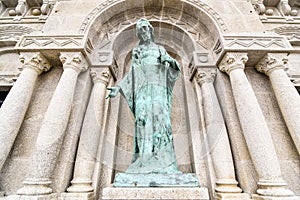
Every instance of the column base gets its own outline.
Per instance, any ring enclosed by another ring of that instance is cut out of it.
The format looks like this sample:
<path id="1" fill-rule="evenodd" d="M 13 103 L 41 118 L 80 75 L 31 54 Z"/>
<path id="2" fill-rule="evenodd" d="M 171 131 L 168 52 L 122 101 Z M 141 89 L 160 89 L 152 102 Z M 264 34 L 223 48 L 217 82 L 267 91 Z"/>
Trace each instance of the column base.
<path id="1" fill-rule="evenodd" d="M 62 193 L 61 196 L 61 200 L 95 200 L 95 196 L 94 192 L 89 192 L 87 193 Z"/>
<path id="2" fill-rule="evenodd" d="M 258 195 L 262 196 L 279 197 L 294 197 L 295 195 L 292 191 L 286 188 L 287 184 L 283 181 L 273 182 L 265 180 L 260 180 L 258 183 L 258 187 L 257 191 L 256 191 Z"/>
<path id="3" fill-rule="evenodd" d="M 30 196 L 37 195 L 48 195 L 52 193 L 53 191 L 50 187 L 51 181 L 47 180 L 27 180 L 22 183 L 24 184 L 23 188 L 19 189 L 17 192 L 18 195 L 26 195 Z"/>
<path id="4" fill-rule="evenodd" d="M 216 193 L 216 197 L 215 195 L 216 200 L 249 200 L 251 199 L 249 194 L 244 193 L 236 194 L 232 193 L 234 194 L 226 193 Z"/>
<path id="5" fill-rule="evenodd" d="M 6 198 L 6 200 L 58 200 L 58 195 L 55 193 L 51 193 L 53 194 L 45 195 L 38 195 L 34 196 L 20 195 L 11 195 Z"/>
<path id="6" fill-rule="evenodd" d="M 94 190 L 94 189 L 91 184 L 92 184 L 92 181 L 71 181 L 71 186 L 67 188 L 67 191 L 71 193 L 86 193 L 93 192 Z"/>
<path id="7" fill-rule="evenodd" d="M 300 197 L 294 196 L 290 197 L 292 196 L 286 197 L 282 197 L 266 196 L 262 196 L 257 194 L 253 194 L 252 197 L 253 200 L 299 200 L 300 198 Z"/>
<path id="8" fill-rule="evenodd" d="M 118 188 L 108 187 L 103 189 L 102 196 L 102 200 L 119 200 L 123 199 L 132 200 L 146 200 L 169 199 L 192 200 L 209 200 L 209 198 L 208 189 L 203 187 L 185 188 L 151 188 L 147 187 L 143 188 Z"/>
<path id="9" fill-rule="evenodd" d="M 242 189 L 237 186 L 238 182 L 236 180 L 232 179 L 219 179 L 217 180 L 216 181 L 216 186 L 215 191 L 218 193 L 242 193 Z"/>

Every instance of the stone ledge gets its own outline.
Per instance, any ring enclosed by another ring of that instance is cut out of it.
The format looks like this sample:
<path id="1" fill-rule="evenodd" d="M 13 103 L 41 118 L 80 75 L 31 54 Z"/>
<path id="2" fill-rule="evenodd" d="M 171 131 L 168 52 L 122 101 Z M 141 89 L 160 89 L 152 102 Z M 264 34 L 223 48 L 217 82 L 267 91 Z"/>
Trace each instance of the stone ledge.
<path id="1" fill-rule="evenodd" d="M 171 199 L 192 200 L 209 200 L 209 198 L 208 189 L 203 187 L 199 188 L 118 188 L 108 187 L 103 189 L 102 198 L 104 200 L 119 200 L 123 199 L 134 200 L 158 199 L 167 200 Z"/>
<path id="2" fill-rule="evenodd" d="M 279 197 L 263 196 L 255 194 L 253 194 L 252 197 L 253 200 L 300 200 L 300 197 L 299 196 L 285 197 Z"/>
<path id="3" fill-rule="evenodd" d="M 61 196 L 61 200 L 94 200 L 95 198 L 94 192 L 88 192 L 86 193 L 62 193 Z"/>
<path id="4" fill-rule="evenodd" d="M 250 195 L 245 193 L 216 193 L 216 200 L 250 200 Z"/>
<path id="5" fill-rule="evenodd" d="M 53 194 L 45 195 L 38 195 L 34 196 L 18 195 L 11 195 L 6 197 L 5 200 L 57 200 L 58 198 L 57 194 L 55 193 L 51 193 Z"/>

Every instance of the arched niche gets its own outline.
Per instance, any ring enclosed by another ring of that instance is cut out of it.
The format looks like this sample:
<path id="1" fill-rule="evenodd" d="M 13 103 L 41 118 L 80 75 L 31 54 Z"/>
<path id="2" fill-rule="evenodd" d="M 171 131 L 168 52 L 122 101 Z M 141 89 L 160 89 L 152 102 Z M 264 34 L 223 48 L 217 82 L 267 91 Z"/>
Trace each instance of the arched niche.
<path id="1" fill-rule="evenodd" d="M 191 146 L 192 141 L 191 132 L 191 119 L 188 112 L 196 112 L 197 103 L 188 71 L 189 65 L 194 56 L 194 52 L 212 52 L 222 33 L 226 31 L 226 27 L 216 12 L 207 5 L 200 1 L 162 0 L 153 1 L 149 0 L 145 1 L 138 0 L 118 1 L 111 1 L 101 4 L 90 13 L 84 22 L 79 32 L 85 35 L 86 40 L 86 44 L 90 50 L 88 56 L 91 60 L 92 66 L 109 67 L 116 64 L 118 73 L 115 77 L 116 82 L 123 78 L 130 66 L 131 62 L 131 51 L 138 43 L 135 30 L 135 24 L 141 18 L 145 18 L 149 20 L 155 31 L 156 43 L 165 47 L 169 54 L 177 60 L 181 66 L 181 78 L 175 83 L 174 92 L 172 118 L 172 125 L 176 155 L 178 160 L 179 168 L 184 172 L 195 172 L 195 167 L 194 158 Z M 108 112 L 108 121 L 117 121 L 117 126 L 110 127 L 109 122 L 106 134 L 113 136 L 107 138 L 116 138 L 115 141 L 106 141 L 112 143 L 113 149 L 103 151 L 115 151 L 109 155 L 114 156 L 112 165 L 114 173 L 126 170 L 131 161 L 133 146 L 133 132 L 134 120 L 128 107 L 124 99 L 117 97 Z M 192 119 L 198 123 L 200 119 Z M 200 174 L 205 174 L 205 169 L 201 168 L 204 172 Z"/>
<path id="2" fill-rule="evenodd" d="M 88 14 L 81 27 L 79 32 L 85 35 L 87 49 L 93 49 L 86 51 L 93 54 L 89 56 L 92 61 L 97 57 L 97 51 L 112 51 L 117 37 L 127 31 L 134 26 L 139 18 L 146 18 L 155 25 L 157 38 L 162 39 L 167 39 L 169 43 L 180 40 L 184 42 L 177 42 L 178 46 L 184 48 L 188 55 L 192 51 L 212 51 L 214 47 L 219 39 L 221 34 L 228 29 L 218 14 L 208 5 L 201 1 L 187 0 L 129 0 L 125 1 L 109 0 L 103 2 Z M 165 30 L 171 30 L 171 38 L 162 37 L 168 34 L 160 33 Z M 134 35 L 130 36 L 123 37 L 133 39 Z M 173 35 L 176 31 L 179 35 Z M 116 51 L 113 56 L 117 56 Z M 98 65 L 96 60 L 96 65 Z"/>

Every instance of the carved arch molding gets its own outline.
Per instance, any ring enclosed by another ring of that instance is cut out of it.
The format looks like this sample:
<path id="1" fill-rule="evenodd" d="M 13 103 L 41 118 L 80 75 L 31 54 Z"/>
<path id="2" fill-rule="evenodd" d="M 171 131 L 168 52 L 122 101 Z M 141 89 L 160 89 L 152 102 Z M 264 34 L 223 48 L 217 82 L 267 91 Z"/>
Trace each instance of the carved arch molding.
<path id="1" fill-rule="evenodd" d="M 139 18 L 147 18 L 155 28 L 156 41 L 161 44 L 177 50 L 177 54 L 182 55 L 188 60 L 193 59 L 194 52 L 198 51 L 211 52 L 214 48 L 220 37 L 221 33 L 226 32 L 227 28 L 219 15 L 209 6 L 201 1 L 185 0 L 167 1 L 135 0 L 120 1 L 112 0 L 104 2 L 91 11 L 84 21 L 79 32 L 86 35 L 87 41 L 85 48 L 87 52 L 91 53 L 91 62 L 93 66 L 98 66 L 111 65 L 112 55 L 109 51 L 113 51 L 116 57 L 121 51 L 122 46 L 130 49 L 130 44 L 136 44 L 135 29 L 135 24 Z"/>

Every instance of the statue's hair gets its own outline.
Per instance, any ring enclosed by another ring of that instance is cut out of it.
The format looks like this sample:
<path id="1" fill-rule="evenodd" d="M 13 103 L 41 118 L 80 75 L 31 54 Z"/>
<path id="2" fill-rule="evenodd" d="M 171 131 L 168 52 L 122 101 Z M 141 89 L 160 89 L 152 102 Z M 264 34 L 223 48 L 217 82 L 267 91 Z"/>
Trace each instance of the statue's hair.
<path id="1" fill-rule="evenodd" d="M 140 28 L 144 25 L 147 25 L 148 26 L 150 31 L 151 37 L 152 42 L 154 42 L 154 29 L 152 25 L 151 25 L 147 19 L 143 18 L 139 19 L 136 25 L 136 33 L 140 41 L 140 45 L 142 40 L 142 39 L 139 33 Z"/>

